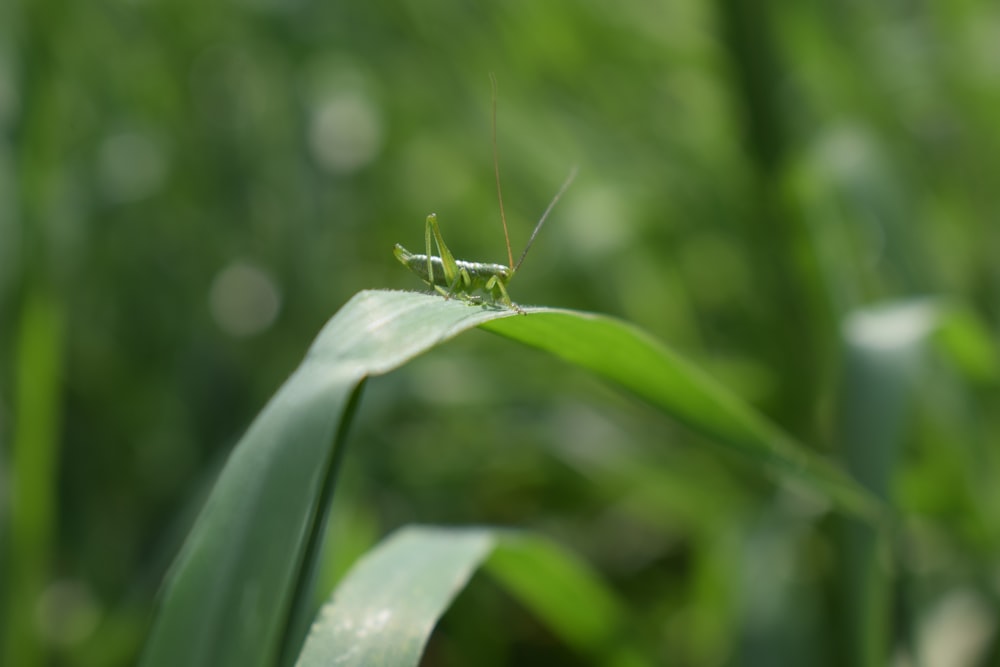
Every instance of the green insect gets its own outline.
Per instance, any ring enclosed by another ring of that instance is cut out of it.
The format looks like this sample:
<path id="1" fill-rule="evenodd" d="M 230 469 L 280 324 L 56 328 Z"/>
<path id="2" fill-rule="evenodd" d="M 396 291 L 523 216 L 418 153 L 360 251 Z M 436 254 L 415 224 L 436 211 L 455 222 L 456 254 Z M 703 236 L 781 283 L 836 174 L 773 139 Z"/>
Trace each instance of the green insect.
<path id="1" fill-rule="evenodd" d="M 482 291 L 493 304 L 501 303 L 508 308 L 519 310 L 510 298 L 506 287 L 523 261 L 535 238 L 552 209 L 570 185 L 577 172 L 574 168 L 537 223 L 517 264 L 513 262 L 508 230 L 503 207 L 496 143 L 496 81 L 491 73 L 493 96 L 493 111 L 492 128 L 494 167 L 500 210 L 508 255 L 508 265 L 456 260 L 443 239 L 435 213 L 427 215 L 425 227 L 425 254 L 411 253 L 400 244 L 396 244 L 393 251 L 396 258 L 438 292 L 447 298 L 455 297 L 474 302 L 480 300 L 471 293 Z M 432 238 L 437 247 L 439 256 L 432 255 Z"/>

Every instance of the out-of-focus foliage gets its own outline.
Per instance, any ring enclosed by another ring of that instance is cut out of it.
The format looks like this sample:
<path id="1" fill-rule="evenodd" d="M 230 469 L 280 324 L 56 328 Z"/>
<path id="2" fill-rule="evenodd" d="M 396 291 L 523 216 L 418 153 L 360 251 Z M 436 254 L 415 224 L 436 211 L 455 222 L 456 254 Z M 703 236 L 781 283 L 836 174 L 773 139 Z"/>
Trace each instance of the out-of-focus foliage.
<path id="1" fill-rule="evenodd" d="M 614 384 L 688 426 L 714 444 L 742 454 L 744 462 L 833 505 L 864 528 L 879 535 L 888 522 L 883 502 L 818 456 L 789 439 L 732 394 L 630 325 L 608 317 L 562 309 L 475 306 L 458 299 L 398 290 L 366 290 L 358 293 L 328 321 L 298 368 L 255 419 L 222 469 L 162 587 L 157 614 L 143 653 L 143 667 L 240 665 L 250 667 L 291 664 L 275 656 L 297 656 L 314 601 L 314 574 L 323 555 L 327 508 L 339 484 L 347 433 L 365 380 L 388 373 L 476 325 L 545 351 Z M 327 657 L 340 650 L 362 665 L 373 650 L 388 665 L 414 664 L 438 618 L 467 579 L 486 545 L 477 538 L 472 552 L 460 547 L 450 565 L 438 562 L 437 548 L 420 541 L 389 550 L 396 555 L 370 569 L 361 566 L 363 587 L 379 600 L 370 600 L 346 578 L 331 595 L 337 621 L 322 615 L 311 634 Z M 506 585 L 549 621 L 549 627 L 569 644 L 597 659 L 626 625 L 623 614 L 580 615 L 573 607 L 607 607 L 612 594 L 593 573 L 574 578 L 565 559 L 512 558 L 501 569 Z M 396 606 L 397 594 L 407 599 Z"/>
<path id="2" fill-rule="evenodd" d="M 462 259 L 502 261 L 505 251 L 492 178 L 489 71 L 499 79 L 498 147 L 515 254 L 572 164 L 581 171 L 509 288 L 515 301 L 598 310 L 629 319 L 681 349 L 811 447 L 838 457 L 844 421 L 842 325 L 861 306 L 915 296 L 941 296 L 966 313 L 967 325 L 942 331 L 947 354 L 932 354 L 916 372 L 888 491 L 902 515 L 894 585 L 900 601 L 884 639 L 895 655 L 919 651 L 930 664 L 975 664 L 997 658 L 998 432 L 996 348 L 1000 298 L 1000 227 L 993 174 L 1000 173 L 1000 13 L 986 0 L 883 3 L 737 0 L 324 3 L 305 0 L 98 0 L 11 0 L 0 7 L 0 664 L 131 665 L 144 635 L 157 585 L 226 453 L 332 312 L 361 288 L 421 286 L 391 256 L 392 243 L 420 247 L 425 214 L 437 211 L 448 246 Z M 833 664 L 844 629 L 835 596 L 842 568 L 826 508 L 793 502 L 799 495 L 768 486 L 733 461 L 707 456 L 682 429 L 665 428 L 645 409 L 539 356 L 524 356 L 489 338 L 471 336 L 368 388 L 332 522 L 337 545 L 318 599 L 358 553 L 402 523 L 491 523 L 535 528 L 575 548 L 606 575 L 643 621 L 636 642 L 675 665 Z M 463 594 L 431 643 L 434 664 L 572 662 L 511 600 L 484 584 Z"/>

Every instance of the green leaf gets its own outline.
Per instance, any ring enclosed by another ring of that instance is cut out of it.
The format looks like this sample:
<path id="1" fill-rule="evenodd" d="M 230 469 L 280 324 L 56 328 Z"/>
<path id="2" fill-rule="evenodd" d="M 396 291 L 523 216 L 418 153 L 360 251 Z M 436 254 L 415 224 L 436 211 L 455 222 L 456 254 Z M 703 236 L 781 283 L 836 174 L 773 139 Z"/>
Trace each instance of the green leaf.
<path id="1" fill-rule="evenodd" d="M 0 580 L 4 581 L 4 603 L 0 608 L 0 616 L 7 619 L 5 641 L 0 652 L 0 664 L 25 665 L 42 663 L 42 641 L 36 629 L 37 619 L 24 611 L 36 607 L 50 577 L 56 535 L 61 419 L 61 377 L 63 372 L 64 310 L 60 302 L 40 289 L 25 298 L 18 331 L 16 355 L 14 421 L 16 428 L 9 455 L 11 486 L 9 527 L 4 525 L 5 503 L 8 499 L 4 484 L 6 471 L 0 468 L 0 534 L 9 537 L 9 550 L 4 549 L 0 562 Z"/>
<path id="2" fill-rule="evenodd" d="M 585 654 L 599 654 L 610 648 L 626 616 L 623 606 L 587 565 L 550 541 L 529 533 L 506 533 L 487 564 L 487 570 L 527 607 L 546 623 L 564 642 Z"/>
<path id="3" fill-rule="evenodd" d="M 438 620 L 477 568 L 489 558 L 487 569 L 562 639 L 585 654 L 598 655 L 613 647 L 614 638 L 623 625 L 624 616 L 621 604 L 593 572 L 556 544 L 536 536 L 482 528 L 454 529 L 426 527 L 408 527 L 397 531 L 355 565 L 321 611 L 313 626 L 297 665 L 301 667 L 318 667 L 333 664 L 343 667 L 389 665 L 396 667 L 419 664 L 425 646 Z"/>
<path id="4" fill-rule="evenodd" d="M 947 311 L 931 300 L 916 299 L 896 302 L 852 312 L 846 319 L 843 330 L 845 360 L 837 426 L 839 449 L 847 467 L 856 479 L 878 497 L 890 502 L 890 488 L 900 460 L 903 434 L 928 340 L 947 319 Z M 838 535 L 843 581 L 837 592 L 842 598 L 843 656 L 851 665 L 885 665 L 890 655 L 892 585 L 884 554 L 888 532 L 873 530 L 872 526 L 846 518 Z"/>
<path id="5" fill-rule="evenodd" d="M 259 415 L 234 450 L 166 579 L 158 615 L 148 640 L 143 663 L 148 667 L 164 665 L 255 665 L 290 664 L 304 636 L 311 575 L 352 412 L 364 378 L 393 370 L 413 357 L 469 328 L 479 326 L 551 352 L 616 382 L 700 432 L 738 449 L 763 467 L 774 468 L 831 498 L 846 510 L 870 516 L 876 506 L 869 496 L 826 462 L 798 446 L 735 397 L 693 369 L 660 344 L 628 325 L 606 317 L 542 308 L 524 308 L 523 314 L 417 293 L 367 290 L 356 295 L 326 324 L 300 366 Z"/>
<path id="6" fill-rule="evenodd" d="M 988 386 L 1000 385 L 1000 358 L 989 328 L 973 310 L 954 304 L 943 304 L 940 324 L 935 337 L 941 348 L 956 367 L 971 381 Z"/>
<path id="7" fill-rule="evenodd" d="M 798 444 L 735 396 L 645 333 L 623 322 L 604 316 L 554 309 L 526 309 L 531 316 L 483 323 L 483 328 L 547 351 L 622 386 L 698 432 L 743 454 L 762 467 L 805 483 L 809 489 L 820 492 L 845 510 L 873 520 L 882 515 L 877 501 L 837 468 Z"/>
<path id="8" fill-rule="evenodd" d="M 366 375 L 385 373 L 438 343 L 488 319 L 515 315 L 512 311 L 485 310 L 431 296 L 400 292 L 361 292 L 326 324 L 301 365 L 270 401 L 235 448 L 168 575 L 142 662 L 148 667 L 170 666 L 269 665 L 291 662 L 303 637 L 294 622 L 308 602 L 308 581 L 318 549 L 325 499 L 332 492 L 353 396 Z"/>
<path id="9" fill-rule="evenodd" d="M 320 612 L 297 663 L 299 667 L 318 667 L 333 664 L 344 667 L 376 665 L 417 665 L 435 624 L 495 544 L 493 532 L 481 529 L 454 530 L 423 528 L 405 528 L 391 536 L 354 566 Z"/>

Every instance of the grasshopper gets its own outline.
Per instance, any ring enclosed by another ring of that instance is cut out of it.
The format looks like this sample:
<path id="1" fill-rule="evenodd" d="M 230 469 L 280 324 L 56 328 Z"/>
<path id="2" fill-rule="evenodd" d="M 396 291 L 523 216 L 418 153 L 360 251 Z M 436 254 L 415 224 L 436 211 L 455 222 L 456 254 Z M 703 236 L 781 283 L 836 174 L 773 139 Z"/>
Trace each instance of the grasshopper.
<path id="1" fill-rule="evenodd" d="M 506 287 L 522 263 L 536 236 L 553 208 L 572 182 L 576 174 L 575 167 L 548 206 L 536 225 L 517 263 L 513 262 L 509 234 L 504 211 L 500 182 L 496 135 L 496 78 L 491 74 L 492 94 L 492 134 L 494 169 L 501 217 L 508 256 L 508 265 L 456 260 L 442 237 L 436 214 L 427 215 L 425 226 L 425 254 L 411 253 L 400 244 L 396 244 L 393 251 L 396 258 L 446 299 L 453 296 L 476 303 L 480 299 L 471 293 L 479 291 L 485 293 L 492 304 L 501 303 L 508 308 L 521 311 L 511 300 Z M 438 256 L 432 255 L 432 238 L 438 249 Z"/>

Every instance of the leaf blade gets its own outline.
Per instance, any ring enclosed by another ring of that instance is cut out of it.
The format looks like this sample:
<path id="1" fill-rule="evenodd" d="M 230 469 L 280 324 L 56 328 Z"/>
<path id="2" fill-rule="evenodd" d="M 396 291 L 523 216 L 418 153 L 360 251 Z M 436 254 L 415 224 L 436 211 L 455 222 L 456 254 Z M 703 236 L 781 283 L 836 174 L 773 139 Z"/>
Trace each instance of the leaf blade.
<path id="1" fill-rule="evenodd" d="M 512 316 L 513 311 L 472 308 L 462 302 L 407 292 L 360 292 L 327 322 L 298 368 L 263 409 L 233 451 L 166 578 L 157 615 L 145 647 L 141 663 L 147 667 L 178 665 L 272 665 L 297 652 L 286 647 L 297 642 L 293 622 L 303 601 L 301 580 L 311 571 L 320 540 L 316 539 L 326 478 L 336 476 L 337 453 L 344 444 L 333 437 L 346 431 L 343 423 L 350 397 L 365 377 L 387 372 L 439 343 L 487 319 Z"/>
<path id="2" fill-rule="evenodd" d="M 399 530 L 359 561 L 336 590 L 331 603 L 325 605 L 311 631 L 297 663 L 297 667 L 319 667 L 332 664 L 348 667 L 375 665 L 417 665 L 435 624 L 496 543 L 491 531 L 483 529 L 454 530 L 424 527 L 411 527 Z"/>
<path id="3" fill-rule="evenodd" d="M 445 528 L 430 526 L 408 526 L 395 532 L 355 564 L 321 610 L 311 630 L 296 667 L 318 667 L 333 664 L 343 667 L 379 666 L 416 667 L 437 622 L 481 566 L 568 645 L 584 654 L 616 660 L 616 664 L 642 665 L 646 661 L 615 645 L 619 630 L 624 626 L 624 605 L 590 568 L 556 543 L 536 535 L 495 528 Z"/>
<path id="4" fill-rule="evenodd" d="M 300 640 L 294 625 L 304 601 L 302 581 L 317 556 L 320 502 L 335 477 L 345 426 L 350 417 L 349 400 L 365 377 L 389 372 L 417 355 L 476 325 L 546 350 L 620 384 L 699 431 L 750 454 L 751 460 L 780 468 L 836 500 L 842 508 L 863 515 L 870 509 L 868 495 L 820 458 L 799 447 L 723 389 L 711 383 L 666 348 L 629 325 L 602 316 L 543 308 L 523 308 L 521 313 L 411 292 L 368 291 L 357 294 L 325 325 L 300 366 L 258 416 L 234 450 L 166 580 L 161 605 L 142 658 L 146 667 L 166 665 L 271 665 L 293 656 Z"/>
<path id="5" fill-rule="evenodd" d="M 805 480 L 811 488 L 820 490 L 843 509 L 872 521 L 882 519 L 882 507 L 874 497 L 832 464 L 801 446 L 729 392 L 662 344 L 631 325 L 604 316 L 553 309 L 527 309 L 529 317 L 482 323 L 481 328 L 546 351 L 618 384 L 693 429 L 745 455 L 781 475 L 789 475 L 797 481 Z"/>

